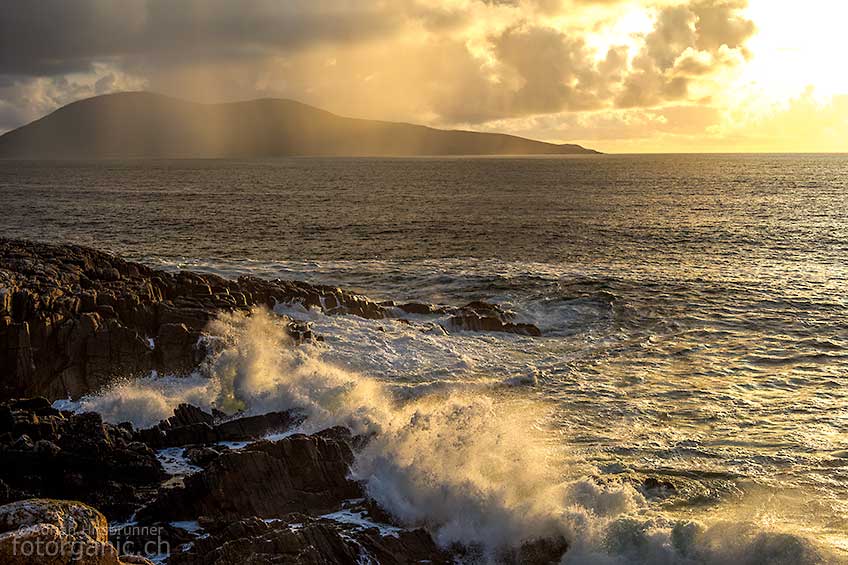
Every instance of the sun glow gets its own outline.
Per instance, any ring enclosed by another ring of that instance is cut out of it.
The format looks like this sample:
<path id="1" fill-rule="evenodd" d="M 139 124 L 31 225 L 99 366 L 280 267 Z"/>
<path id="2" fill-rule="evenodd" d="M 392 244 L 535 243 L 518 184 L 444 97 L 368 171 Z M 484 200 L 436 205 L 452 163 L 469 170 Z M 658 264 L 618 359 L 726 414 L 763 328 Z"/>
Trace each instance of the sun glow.
<path id="1" fill-rule="evenodd" d="M 687 100 L 665 102 L 646 110 L 619 113 L 619 133 L 611 133 L 608 139 L 596 140 L 597 124 L 604 121 L 603 113 L 588 117 L 584 142 L 610 152 L 650 151 L 761 152 L 848 152 L 848 73 L 844 72 L 843 54 L 848 52 L 848 3 L 829 0 L 809 0 L 803 4 L 786 0 L 748 0 L 747 5 L 740 13 L 754 23 L 756 30 L 740 49 L 720 48 L 718 56 L 726 56 L 729 64 L 713 67 L 712 74 L 696 76 L 689 82 Z M 624 4 L 616 17 L 590 35 L 586 43 L 596 51 L 597 60 L 602 60 L 610 46 L 628 46 L 631 63 L 644 43 L 647 34 L 655 28 L 660 7 L 677 4 L 672 1 L 648 7 L 641 3 Z M 707 65 L 711 60 L 707 53 L 689 49 L 689 60 Z M 688 129 L 685 124 L 701 124 Z"/>
<path id="2" fill-rule="evenodd" d="M 842 55 L 848 51 L 848 35 L 845 28 L 848 21 L 848 3 L 829 0 L 809 0 L 801 4 L 784 0 L 750 0 L 742 13 L 756 24 L 756 33 L 746 44 L 748 57 L 734 74 L 724 88 L 714 96 L 724 104 L 749 106 L 755 97 L 762 111 L 766 111 L 800 97 L 812 97 L 821 104 L 825 104 L 834 96 L 848 93 L 848 73 L 843 72 Z M 598 60 L 603 59 L 610 48 L 617 46 L 627 46 L 632 57 L 636 53 L 645 36 L 654 26 L 656 13 L 637 3 L 622 6 L 616 18 L 587 36 L 587 45 L 595 51 Z"/>
<path id="3" fill-rule="evenodd" d="M 621 15 L 607 26 L 603 26 L 594 33 L 587 35 L 586 41 L 588 46 L 595 51 L 597 59 L 602 59 L 606 56 L 609 49 L 620 46 L 626 46 L 632 56 L 641 45 L 641 37 L 650 32 L 654 23 L 654 14 L 635 4 L 621 7 Z"/>
<path id="4" fill-rule="evenodd" d="M 753 56 L 745 67 L 741 80 L 754 84 L 762 90 L 764 94 L 776 102 L 798 96 L 812 87 L 819 98 L 848 93 L 848 75 L 844 71 L 844 63 L 841 59 L 848 50 L 848 38 L 845 27 L 848 20 L 848 3 L 830 0 L 808 0 L 802 3 L 779 0 L 750 0 L 747 15 L 757 24 L 758 32 L 748 43 Z"/>

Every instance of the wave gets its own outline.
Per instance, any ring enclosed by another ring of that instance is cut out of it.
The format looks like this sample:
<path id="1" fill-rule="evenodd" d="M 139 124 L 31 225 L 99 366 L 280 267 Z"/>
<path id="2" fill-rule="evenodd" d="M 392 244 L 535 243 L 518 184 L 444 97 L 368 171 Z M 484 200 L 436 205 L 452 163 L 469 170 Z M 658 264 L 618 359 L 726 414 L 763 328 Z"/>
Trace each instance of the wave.
<path id="1" fill-rule="evenodd" d="M 139 426 L 151 425 L 168 416 L 181 401 L 230 412 L 258 413 L 297 408 L 307 415 L 302 431 L 308 433 L 339 424 L 372 438 L 356 456 L 352 474 L 366 485 L 367 493 L 404 525 L 426 527 L 442 547 L 464 546 L 470 561 L 494 563 L 509 549 L 538 538 L 565 537 L 570 546 L 561 563 L 606 565 L 640 563 L 695 564 L 805 564 L 835 562 L 809 539 L 752 522 L 699 522 L 673 519 L 652 508 L 641 493 L 629 483 L 598 479 L 600 472 L 571 454 L 545 430 L 544 420 L 550 409 L 546 403 L 492 390 L 442 387 L 421 395 L 403 398 L 379 381 L 323 360 L 321 350 L 310 346 L 292 348 L 277 316 L 259 309 L 251 315 L 223 315 L 208 327 L 210 354 L 196 374 L 188 378 L 156 377 L 121 382 L 101 393 L 64 407 L 96 411 L 112 422 L 130 421 Z"/>

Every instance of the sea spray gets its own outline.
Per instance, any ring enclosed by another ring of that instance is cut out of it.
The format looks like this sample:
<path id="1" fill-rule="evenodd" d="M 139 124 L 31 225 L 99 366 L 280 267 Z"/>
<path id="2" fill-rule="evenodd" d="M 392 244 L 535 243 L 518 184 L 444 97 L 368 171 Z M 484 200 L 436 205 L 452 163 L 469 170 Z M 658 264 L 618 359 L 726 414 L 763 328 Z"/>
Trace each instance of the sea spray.
<path id="1" fill-rule="evenodd" d="M 548 441 L 538 424 L 548 407 L 540 403 L 493 395 L 494 391 L 445 390 L 401 401 L 380 382 L 323 361 L 320 350 L 311 346 L 292 348 L 278 317 L 259 309 L 251 315 L 223 314 L 207 328 L 210 354 L 193 377 L 154 377 L 122 382 L 75 405 L 76 409 L 97 411 L 113 422 L 130 421 L 139 426 L 155 424 L 181 402 L 232 412 L 261 413 L 273 410 L 298 409 L 307 415 L 302 431 L 311 432 L 341 424 L 371 439 L 358 453 L 351 473 L 365 484 L 367 493 L 404 525 L 426 527 L 442 547 L 463 546 L 470 560 L 495 563 L 504 552 L 534 539 L 563 537 L 571 544 L 563 563 L 614 564 L 645 563 L 692 564 L 834 563 L 802 537 L 766 530 L 761 524 L 730 522 L 707 525 L 670 519 L 652 509 L 636 489 L 625 483 L 592 479 L 600 473 L 568 456 L 562 447 Z"/>
<path id="2" fill-rule="evenodd" d="M 137 428 L 149 427 L 173 415 L 174 408 L 184 402 L 209 410 L 220 393 L 220 383 L 198 373 L 188 376 L 160 376 L 154 373 L 148 376 L 133 379 L 123 378 L 113 381 L 110 385 L 94 394 L 84 396 L 78 400 L 60 400 L 53 404 L 56 408 L 78 412 L 98 412 L 105 421 L 113 423 L 129 422 Z"/>
<path id="3" fill-rule="evenodd" d="M 333 425 L 346 425 L 356 433 L 372 436 L 370 442 L 357 455 L 352 473 L 365 483 L 368 494 L 405 524 L 428 527 L 442 545 L 460 544 L 476 546 L 491 557 L 504 545 L 516 545 L 535 538 L 569 535 L 561 516 L 565 491 L 561 475 L 551 463 L 551 446 L 545 443 L 534 425 L 544 407 L 535 412 L 523 402 L 520 410 L 509 410 L 509 404 L 486 395 L 463 392 L 431 395 L 404 403 L 397 402 L 383 385 L 374 380 L 324 362 L 312 350 L 286 347 L 284 335 L 273 317 L 262 310 L 247 318 L 237 315 L 222 316 L 209 330 L 228 344 L 207 360 L 204 370 L 222 385 L 216 405 L 257 410 L 301 409 L 307 414 L 304 431 L 315 431 Z"/>

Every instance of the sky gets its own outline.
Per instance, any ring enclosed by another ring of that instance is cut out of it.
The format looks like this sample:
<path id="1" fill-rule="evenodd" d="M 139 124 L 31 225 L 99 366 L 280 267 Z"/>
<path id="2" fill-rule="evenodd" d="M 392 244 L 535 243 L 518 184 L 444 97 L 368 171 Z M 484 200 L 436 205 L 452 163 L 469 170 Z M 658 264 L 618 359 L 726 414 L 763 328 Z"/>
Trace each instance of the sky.
<path id="1" fill-rule="evenodd" d="M 421 123 L 442 128 L 503 132 L 554 142 L 577 143 L 607 152 L 848 152 L 848 75 L 845 71 L 847 2 L 833 0 L 240 0 L 4 0 L 0 15 L 0 132 L 13 129 L 74 100 L 116 91 L 149 90 L 191 100 L 213 102 L 270 97 L 291 98 L 347 116 Z"/>

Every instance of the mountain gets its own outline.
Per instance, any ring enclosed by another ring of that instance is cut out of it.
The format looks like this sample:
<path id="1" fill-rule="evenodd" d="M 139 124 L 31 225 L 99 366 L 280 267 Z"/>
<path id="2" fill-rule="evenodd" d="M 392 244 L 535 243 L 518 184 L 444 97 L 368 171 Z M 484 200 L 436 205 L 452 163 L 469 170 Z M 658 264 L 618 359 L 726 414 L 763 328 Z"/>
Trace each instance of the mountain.
<path id="1" fill-rule="evenodd" d="M 0 136 L 0 158 L 11 159 L 188 158 L 259 157 L 295 155 L 357 156 L 591 154 L 596 152 L 577 145 L 546 143 L 503 134 L 440 130 L 418 125 L 346 118 L 291 100 L 269 99 L 217 104 L 200 104 L 145 92 L 129 92 L 100 96 L 72 103 L 36 121 Z"/>

